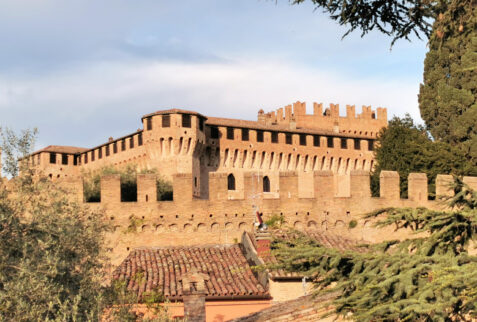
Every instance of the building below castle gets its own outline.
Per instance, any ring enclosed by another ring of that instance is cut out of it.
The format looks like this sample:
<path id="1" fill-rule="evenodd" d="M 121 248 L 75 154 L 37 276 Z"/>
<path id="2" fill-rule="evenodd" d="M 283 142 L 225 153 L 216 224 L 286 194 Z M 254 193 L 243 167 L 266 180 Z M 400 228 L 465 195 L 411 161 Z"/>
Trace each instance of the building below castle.
<path id="1" fill-rule="evenodd" d="M 369 170 L 373 168 L 374 162 L 373 151 L 376 137 L 380 130 L 387 125 L 387 112 L 385 108 L 379 108 L 375 112 L 368 106 L 363 106 L 362 113 L 357 115 L 354 106 L 346 106 L 346 116 L 340 116 L 338 105 L 332 104 L 324 110 L 322 104 L 313 103 L 313 114 L 307 114 L 305 103 L 297 102 L 269 113 L 259 110 L 257 121 L 207 117 L 196 112 L 177 109 L 158 111 L 142 117 L 143 129 L 116 139 L 111 138 L 105 143 L 92 148 L 85 148 L 51 145 L 32 154 L 32 162 L 52 179 L 79 176 L 83 170 L 96 170 L 106 166 L 123 167 L 132 163 L 140 169 L 156 169 L 163 176 L 171 180 L 174 174 L 191 173 L 193 180 L 193 193 L 195 197 L 208 198 L 208 174 L 212 172 L 226 172 L 238 178 L 242 172 L 255 171 L 266 177 L 266 189 L 272 192 L 278 192 L 278 172 L 283 171 L 311 172 L 317 170 L 330 170 L 336 174 L 349 174 L 351 170 Z M 235 183 L 231 179 L 230 188 L 234 188 Z"/>

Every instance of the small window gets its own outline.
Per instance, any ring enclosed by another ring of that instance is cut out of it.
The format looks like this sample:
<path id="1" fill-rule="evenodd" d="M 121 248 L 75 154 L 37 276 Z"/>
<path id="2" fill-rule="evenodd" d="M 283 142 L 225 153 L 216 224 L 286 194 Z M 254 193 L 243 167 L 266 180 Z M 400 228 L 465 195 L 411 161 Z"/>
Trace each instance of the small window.
<path id="1" fill-rule="evenodd" d="M 76 166 L 78 165 L 78 156 L 74 156 L 73 161 L 73 165 Z"/>
<path id="2" fill-rule="evenodd" d="M 361 143 L 360 139 L 354 139 L 354 149 L 359 150 L 361 149 L 360 143 Z"/>
<path id="3" fill-rule="evenodd" d="M 84 156 L 84 163 L 87 164 L 88 162 L 88 152 L 86 152 Z"/>
<path id="4" fill-rule="evenodd" d="M 333 148 L 334 146 L 334 138 L 332 137 L 327 137 L 327 147 L 329 148 Z"/>
<path id="5" fill-rule="evenodd" d="M 56 164 L 56 153 L 50 152 L 50 164 Z"/>
<path id="6" fill-rule="evenodd" d="M 264 142 L 264 132 L 259 130 L 257 132 L 257 142 Z"/>
<path id="7" fill-rule="evenodd" d="M 263 179 L 263 192 L 270 192 L 270 180 L 268 176 L 265 176 Z"/>
<path id="8" fill-rule="evenodd" d="M 374 140 L 368 140 L 368 150 L 370 151 L 374 151 Z"/>
<path id="9" fill-rule="evenodd" d="M 286 137 L 286 144 L 292 144 L 292 134 L 288 134 L 287 132 Z"/>
<path id="10" fill-rule="evenodd" d="M 248 141 L 249 139 L 249 130 L 247 129 L 242 129 L 242 141 Z"/>
<path id="11" fill-rule="evenodd" d="M 93 150 L 91 152 L 91 160 L 92 162 L 95 161 L 95 152 L 97 151 Z"/>
<path id="12" fill-rule="evenodd" d="M 132 149 L 134 148 L 134 137 L 130 137 L 130 143 L 129 148 Z"/>
<path id="13" fill-rule="evenodd" d="M 213 127 L 209 128 L 211 129 L 211 138 L 214 139 L 218 139 L 219 137 L 219 131 L 217 127 Z"/>
<path id="14" fill-rule="evenodd" d="M 170 127 L 170 115 L 162 115 L 162 127 Z"/>
<path id="15" fill-rule="evenodd" d="M 126 149 L 126 142 L 124 138 L 121 142 L 121 151 L 125 151 Z"/>
<path id="16" fill-rule="evenodd" d="M 201 118 L 199 118 L 199 130 L 202 131 L 204 130 L 204 120 Z"/>
<path id="17" fill-rule="evenodd" d="M 191 115 L 189 114 L 182 114 L 182 127 L 189 128 L 191 128 Z"/>
<path id="18" fill-rule="evenodd" d="M 63 165 L 67 165 L 68 163 L 68 155 L 66 154 L 62 154 L 62 163 Z"/>
<path id="19" fill-rule="evenodd" d="M 98 150 L 98 159 L 102 159 L 102 148 L 101 146 Z"/>
<path id="20" fill-rule="evenodd" d="M 139 133 L 138 136 L 138 146 L 142 146 L 143 144 L 143 140 L 142 133 Z"/>
<path id="21" fill-rule="evenodd" d="M 314 135 L 313 138 L 313 144 L 315 147 L 319 147 L 320 145 L 320 136 L 316 135 Z"/>
<path id="22" fill-rule="evenodd" d="M 146 130 L 148 131 L 152 130 L 152 117 L 148 117 L 146 120 Z"/>
<path id="23" fill-rule="evenodd" d="M 118 151 L 117 146 L 117 142 L 114 142 L 113 145 L 113 153 L 117 153 Z"/>
<path id="24" fill-rule="evenodd" d="M 228 127 L 227 128 L 227 139 L 229 140 L 233 140 L 234 138 L 234 128 Z"/>
<path id="25" fill-rule="evenodd" d="M 41 163 L 41 157 L 39 153 L 38 156 L 38 160 L 37 164 L 40 165 Z"/>
<path id="26" fill-rule="evenodd" d="M 300 134 L 299 139 L 300 137 L 300 145 L 305 146 L 306 146 L 306 135 L 304 134 Z"/>
<path id="27" fill-rule="evenodd" d="M 228 190 L 234 190 L 236 189 L 235 182 L 235 178 L 233 174 L 229 174 L 227 178 L 228 188 Z"/>
<path id="28" fill-rule="evenodd" d="M 347 149 L 347 139 L 345 138 L 341 138 L 341 149 Z"/>
<path id="29" fill-rule="evenodd" d="M 106 157 L 110 155 L 110 147 L 111 146 L 107 145 L 106 145 L 105 149 L 106 147 L 106 152 L 105 153 Z"/>
<path id="30" fill-rule="evenodd" d="M 271 139 L 272 143 L 278 143 L 278 132 L 271 132 Z"/>

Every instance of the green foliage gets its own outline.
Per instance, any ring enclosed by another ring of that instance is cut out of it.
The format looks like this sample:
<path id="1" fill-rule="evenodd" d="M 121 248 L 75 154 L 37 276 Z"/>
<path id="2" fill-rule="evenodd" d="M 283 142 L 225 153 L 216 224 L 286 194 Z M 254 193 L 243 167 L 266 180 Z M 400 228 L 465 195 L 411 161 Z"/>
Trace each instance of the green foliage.
<path id="1" fill-rule="evenodd" d="M 126 202 L 137 201 L 137 174 L 147 174 L 145 173 L 157 174 L 157 170 L 154 169 L 150 170 L 145 170 L 138 172 L 136 165 L 127 165 L 126 167 L 119 169 L 112 167 L 113 166 L 104 167 L 97 171 L 83 172 L 83 185 L 84 197 L 86 202 L 100 202 L 100 188 L 101 176 L 113 174 L 119 174 L 121 179 L 121 201 Z M 173 193 L 172 192 L 172 184 L 168 181 L 157 175 L 156 181 L 157 195 L 157 201 L 172 200 Z"/>
<path id="2" fill-rule="evenodd" d="M 350 221 L 348 226 L 349 226 L 350 229 L 352 229 L 356 227 L 357 227 L 358 222 L 357 221 L 353 219 L 353 220 Z"/>
<path id="3" fill-rule="evenodd" d="M 334 298 L 335 313 L 359 321 L 470 321 L 477 318 L 477 257 L 468 254 L 469 243 L 477 239 L 477 193 L 459 182 L 455 188 L 457 193 L 450 203 L 454 210 L 450 211 L 434 211 L 423 208 L 415 209 L 384 209 L 367 215 L 367 217 L 386 216 L 377 223 L 377 227 L 394 226 L 398 228 L 408 228 L 414 231 L 415 235 L 403 241 L 389 241 L 373 245 L 363 245 L 363 252 L 341 251 L 324 247 L 303 235 L 294 240 L 278 240 L 273 243 L 273 253 L 281 263 L 273 267 L 306 274 L 315 284 L 317 293 L 334 292 L 338 295 Z"/>
<path id="4" fill-rule="evenodd" d="M 269 228 L 273 229 L 277 228 L 281 228 L 286 222 L 284 217 L 283 214 L 277 215 L 279 214 L 273 214 L 269 219 L 265 221 L 265 223 Z"/>
<path id="5" fill-rule="evenodd" d="M 25 167 L 25 171 L 29 166 L 29 160 L 27 157 L 32 150 L 35 143 L 35 138 L 38 132 L 37 128 L 24 130 L 18 136 L 14 131 L 8 128 L 0 128 L 0 138 L 2 143 L 3 167 L 0 171 L 3 171 L 11 177 L 17 176 L 20 171 L 22 166 Z M 21 158 L 24 162 L 18 163 Z"/>
<path id="6" fill-rule="evenodd" d="M 472 166 L 467 162 L 465 157 L 461 150 L 456 148 L 449 144 L 442 142 L 436 142 L 432 141 L 427 132 L 423 127 L 415 124 L 408 114 L 403 118 L 394 117 L 389 123 L 388 127 L 383 129 L 379 134 L 375 150 L 376 165 L 372 175 L 372 189 L 374 197 L 379 195 L 379 175 L 382 170 L 390 170 L 397 171 L 401 177 L 400 188 L 402 197 L 407 197 L 407 178 L 410 172 L 421 172 L 427 174 L 430 185 L 430 193 L 435 192 L 435 179 L 438 174 L 473 175 L 477 175 L 477 166 Z"/>
<path id="7" fill-rule="evenodd" d="M 421 115 L 434 138 L 457 146 L 465 155 L 469 164 L 477 165 L 477 33 L 477 0 L 465 0 L 451 3 L 444 5 L 442 13 L 434 23 L 434 30 L 429 42 L 429 51 L 426 56 L 424 66 L 424 81 L 420 88 L 419 101 Z"/>

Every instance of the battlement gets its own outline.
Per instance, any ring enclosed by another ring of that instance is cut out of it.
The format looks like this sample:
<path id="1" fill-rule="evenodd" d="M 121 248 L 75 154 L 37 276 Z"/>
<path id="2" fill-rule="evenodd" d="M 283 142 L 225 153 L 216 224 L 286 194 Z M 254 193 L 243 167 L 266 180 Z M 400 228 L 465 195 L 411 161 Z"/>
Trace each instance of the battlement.
<path id="1" fill-rule="evenodd" d="M 260 110 L 258 114 L 258 122 L 267 125 L 288 125 L 291 129 L 300 128 L 327 130 L 332 130 L 337 133 L 350 133 L 363 135 L 376 136 L 380 129 L 387 125 L 387 108 L 378 107 L 375 112 L 370 106 L 362 106 L 362 113 L 357 115 L 355 105 L 346 105 L 346 116 L 340 116 L 340 109 L 339 104 L 330 104 L 328 108 L 323 109 L 323 103 L 313 103 L 313 114 L 306 114 L 306 103 L 298 101 L 292 104 L 268 113 Z"/>

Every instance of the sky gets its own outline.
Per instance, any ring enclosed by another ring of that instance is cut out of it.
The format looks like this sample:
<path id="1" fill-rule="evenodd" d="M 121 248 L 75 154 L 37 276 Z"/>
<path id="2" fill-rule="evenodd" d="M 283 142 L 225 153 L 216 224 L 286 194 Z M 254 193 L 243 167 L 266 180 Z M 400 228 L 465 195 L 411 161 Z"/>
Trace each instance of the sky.
<path id="1" fill-rule="evenodd" d="M 422 78 L 424 57 L 427 50 L 425 40 L 399 41 L 391 48 L 392 39 L 376 32 L 363 36 L 357 31 L 342 39 L 347 29 L 339 25 L 309 3 L 293 6 L 286 0 L 100 0 L 0 0 L 0 126 L 18 130 L 35 127 L 39 129 L 36 149 L 51 145 L 90 147 L 106 142 L 109 137 L 120 137 L 141 128 L 140 116 L 162 109 L 179 108 L 191 110 L 210 116 L 256 120 L 258 110 L 262 108 L 267 112 L 299 100 L 307 102 L 308 112 L 312 112 L 312 102 L 339 103 L 343 115 L 347 104 L 355 105 L 360 113 L 362 105 L 388 107 L 388 117 L 410 113 L 415 120 L 420 120 L 417 97 Z"/>

